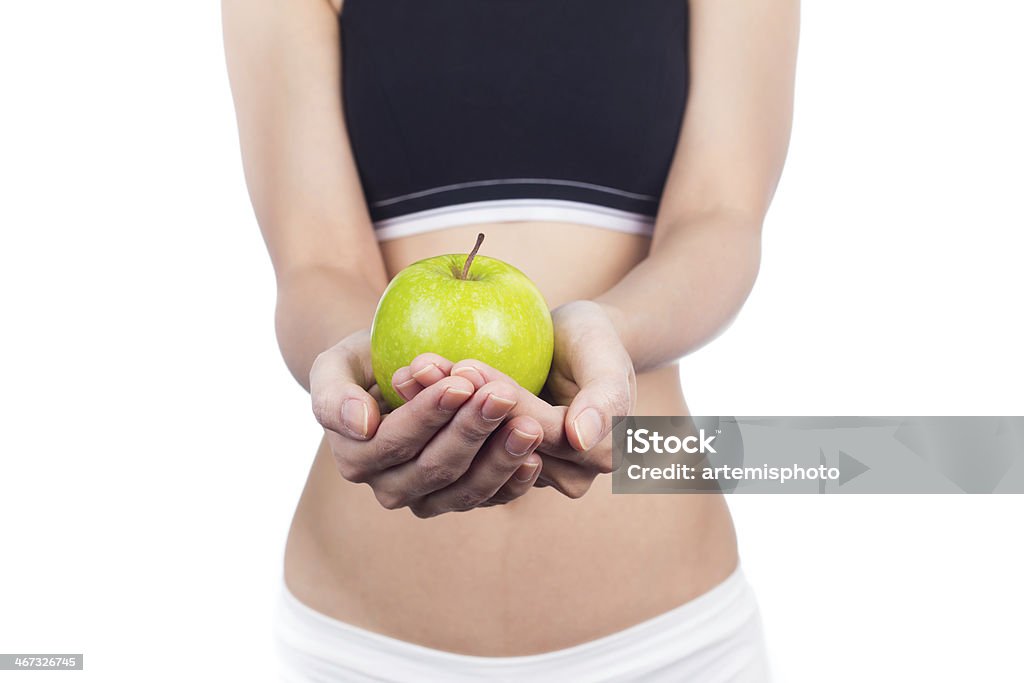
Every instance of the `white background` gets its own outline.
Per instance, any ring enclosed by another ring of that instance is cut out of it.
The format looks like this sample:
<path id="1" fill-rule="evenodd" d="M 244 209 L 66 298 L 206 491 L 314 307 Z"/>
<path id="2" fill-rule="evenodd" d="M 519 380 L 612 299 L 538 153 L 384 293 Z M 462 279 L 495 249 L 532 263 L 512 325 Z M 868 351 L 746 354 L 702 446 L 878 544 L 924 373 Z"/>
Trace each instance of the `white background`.
<path id="1" fill-rule="evenodd" d="M 273 279 L 242 182 L 215 2 L 54 2 L 5 3 L 0 11 L 0 459 L 0 652 L 85 652 L 86 673 L 0 674 L 0 680 L 269 680 L 270 611 L 279 582 L 283 539 L 318 436 L 305 397 L 279 361 L 272 329 Z M 1024 134 L 1022 9 L 1005 0 L 805 2 L 796 124 L 787 172 L 768 222 L 761 279 L 742 316 L 722 338 L 686 360 L 682 371 L 692 410 L 699 414 L 1024 414 L 1021 307 L 1024 290 Z M 758 591 L 780 681 L 1020 681 L 1024 676 L 1018 651 L 1024 602 L 1023 497 L 734 497 L 733 505 L 747 572 Z"/>

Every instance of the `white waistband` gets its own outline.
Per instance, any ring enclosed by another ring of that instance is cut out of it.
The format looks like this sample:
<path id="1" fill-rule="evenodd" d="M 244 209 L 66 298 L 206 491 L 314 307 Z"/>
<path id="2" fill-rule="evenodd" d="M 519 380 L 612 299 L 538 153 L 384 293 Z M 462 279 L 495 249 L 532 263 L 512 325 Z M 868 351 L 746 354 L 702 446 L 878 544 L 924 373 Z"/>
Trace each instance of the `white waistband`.
<path id="1" fill-rule="evenodd" d="M 698 681 L 702 683 L 745 681 L 760 683 L 767 680 L 759 615 L 753 593 L 739 568 L 730 577 L 710 591 L 677 608 L 619 632 L 577 646 L 536 655 L 513 657 L 476 657 L 440 651 L 377 634 L 328 617 L 304 605 L 285 588 L 278 611 L 276 633 L 286 681 L 372 681 L 428 683 L 433 680 L 454 683 L 473 681 L 548 681 L 590 683 L 621 681 Z"/>
<path id="2" fill-rule="evenodd" d="M 603 228 L 632 234 L 649 235 L 653 233 L 654 217 L 582 202 L 550 199 L 504 199 L 457 204 L 426 210 L 376 222 L 374 227 L 377 239 L 382 241 L 457 226 L 505 222 L 534 221 L 567 222 Z"/>

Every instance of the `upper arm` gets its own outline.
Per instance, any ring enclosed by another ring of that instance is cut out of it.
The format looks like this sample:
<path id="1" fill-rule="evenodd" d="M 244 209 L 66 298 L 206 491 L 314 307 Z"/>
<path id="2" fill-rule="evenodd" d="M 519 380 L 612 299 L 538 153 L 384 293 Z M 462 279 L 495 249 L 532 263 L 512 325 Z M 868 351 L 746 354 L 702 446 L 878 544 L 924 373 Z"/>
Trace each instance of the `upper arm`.
<path id="1" fill-rule="evenodd" d="M 718 211 L 738 212 L 759 226 L 771 200 L 785 160 L 791 125 L 799 19 L 799 0 L 691 0 L 690 48 L 691 74 L 687 109 L 678 145 L 664 190 L 658 223 L 684 223 L 687 217 Z"/>
<path id="2" fill-rule="evenodd" d="M 222 8 L 227 65 L 236 109 L 245 175 L 255 212 L 278 276 L 291 270 L 312 267 L 345 268 L 373 280 L 387 280 L 361 188 L 345 125 L 341 95 L 340 47 L 337 15 L 328 0 L 223 0 Z"/>

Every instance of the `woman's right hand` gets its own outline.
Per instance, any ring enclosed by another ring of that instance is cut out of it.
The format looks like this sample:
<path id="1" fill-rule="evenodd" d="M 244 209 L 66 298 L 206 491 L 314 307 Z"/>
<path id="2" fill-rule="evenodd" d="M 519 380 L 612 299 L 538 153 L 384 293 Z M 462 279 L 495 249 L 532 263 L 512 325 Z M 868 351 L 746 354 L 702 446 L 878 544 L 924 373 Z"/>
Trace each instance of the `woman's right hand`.
<path id="1" fill-rule="evenodd" d="M 368 484 L 383 507 L 390 509 L 407 507 L 419 517 L 432 517 L 443 513 L 508 502 L 526 493 L 535 483 L 542 467 L 540 457 L 534 451 L 544 437 L 539 421 L 526 415 L 506 419 L 515 407 L 520 393 L 514 383 L 501 380 L 489 382 L 479 388 L 463 377 L 449 376 L 427 387 L 402 406 L 382 417 L 381 406 L 370 392 L 374 382 L 370 358 L 370 335 L 364 330 L 351 335 L 318 356 L 310 372 L 310 388 L 314 415 L 324 429 L 340 474 L 349 481 Z"/>
<path id="2" fill-rule="evenodd" d="M 577 415 L 587 407 L 601 406 L 600 399 L 604 399 L 608 414 L 605 427 L 590 436 L 590 447 L 576 433 L 572 439 L 568 431 L 577 429 L 570 419 L 572 406 L 553 405 L 523 388 L 502 372 L 478 360 L 468 359 L 454 364 L 435 354 L 422 354 L 413 359 L 411 365 L 396 372 L 396 380 L 407 380 L 396 385 L 396 389 L 408 400 L 450 376 L 467 377 L 475 386 L 482 387 L 494 382 L 504 382 L 516 388 L 518 402 L 512 413 L 515 418 L 529 416 L 541 425 L 544 437 L 537 450 L 542 462 L 543 472 L 537 481 L 537 486 L 550 486 L 569 498 L 580 498 L 590 489 L 597 476 L 614 471 L 617 466 L 612 447 L 610 430 L 617 402 L 629 401 L 632 391 L 625 374 L 617 373 L 623 382 L 602 382 L 603 374 L 599 371 L 603 365 L 613 368 L 624 365 L 597 352 L 596 345 L 590 347 L 591 356 L 583 361 L 591 365 L 584 374 L 586 381 L 572 382 L 577 396 L 585 392 L 597 400 L 587 400 L 590 405 L 577 409 Z"/>

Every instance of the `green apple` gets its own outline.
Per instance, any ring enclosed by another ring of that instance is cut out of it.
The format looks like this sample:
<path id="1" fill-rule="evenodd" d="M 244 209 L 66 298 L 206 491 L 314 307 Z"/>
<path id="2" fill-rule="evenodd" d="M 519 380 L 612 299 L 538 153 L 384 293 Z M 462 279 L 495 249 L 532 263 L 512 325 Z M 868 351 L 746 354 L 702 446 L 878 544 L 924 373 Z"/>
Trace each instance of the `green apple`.
<path id="1" fill-rule="evenodd" d="M 476 255 L 484 237 L 481 233 L 470 255 L 452 254 L 433 257 L 413 263 L 396 275 L 384 292 L 376 310 L 371 331 L 372 365 L 376 381 L 386 402 L 394 409 L 405 402 L 392 387 L 392 376 L 397 369 L 408 365 L 417 355 L 428 352 L 436 353 L 455 363 L 466 358 L 479 360 L 501 371 L 535 394 L 543 388 L 551 365 L 553 349 L 553 328 L 549 309 L 542 295 L 530 279 L 516 268 L 497 259 Z"/>

